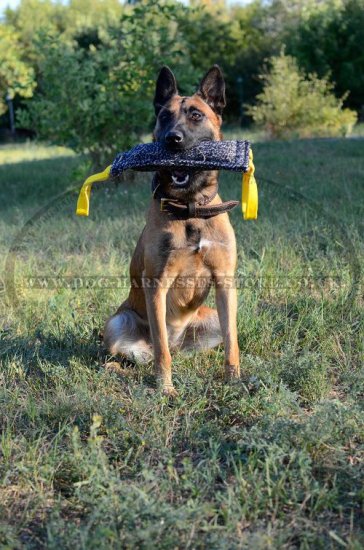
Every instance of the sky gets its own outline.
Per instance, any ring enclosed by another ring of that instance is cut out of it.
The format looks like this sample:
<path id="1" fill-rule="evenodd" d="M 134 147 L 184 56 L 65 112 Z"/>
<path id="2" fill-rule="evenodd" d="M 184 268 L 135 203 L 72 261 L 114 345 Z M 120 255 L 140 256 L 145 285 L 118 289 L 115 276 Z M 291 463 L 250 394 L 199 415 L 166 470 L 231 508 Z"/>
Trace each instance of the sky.
<path id="1" fill-rule="evenodd" d="M 5 9 L 8 6 L 12 7 L 16 7 L 19 2 L 19 0 L 0 0 L 0 13 L 2 13 Z"/>

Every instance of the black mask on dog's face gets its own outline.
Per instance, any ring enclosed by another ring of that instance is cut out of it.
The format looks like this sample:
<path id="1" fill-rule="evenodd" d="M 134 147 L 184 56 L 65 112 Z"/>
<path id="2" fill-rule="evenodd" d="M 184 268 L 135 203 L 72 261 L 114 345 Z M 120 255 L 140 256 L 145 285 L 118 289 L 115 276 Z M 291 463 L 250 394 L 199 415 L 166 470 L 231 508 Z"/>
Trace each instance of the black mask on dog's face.
<path id="1" fill-rule="evenodd" d="M 221 139 L 220 129 L 222 120 L 221 116 L 225 103 L 225 86 L 222 74 L 218 66 L 213 66 L 202 80 L 199 88 L 193 96 L 183 97 L 178 94 L 176 80 L 171 70 L 167 67 L 162 68 L 157 80 L 154 104 L 157 120 L 153 135 L 154 140 L 162 142 L 169 150 L 177 151 L 186 150 L 198 145 L 201 141 L 213 141 Z M 184 187 L 189 185 L 197 176 L 192 177 L 187 170 L 176 170 L 171 172 L 171 176 L 174 186 Z"/>

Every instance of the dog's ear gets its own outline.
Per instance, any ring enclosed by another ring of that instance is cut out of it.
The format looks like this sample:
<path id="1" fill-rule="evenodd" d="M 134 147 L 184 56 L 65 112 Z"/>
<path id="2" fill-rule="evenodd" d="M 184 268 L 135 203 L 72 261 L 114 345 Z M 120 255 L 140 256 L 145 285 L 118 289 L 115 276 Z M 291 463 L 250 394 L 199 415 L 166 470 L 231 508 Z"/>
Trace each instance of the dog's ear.
<path id="1" fill-rule="evenodd" d="M 217 114 L 221 115 L 223 110 L 226 105 L 225 90 L 225 81 L 221 70 L 218 65 L 213 65 L 203 78 L 198 89 L 197 93 Z"/>
<path id="2" fill-rule="evenodd" d="M 155 94 L 153 103 L 154 105 L 156 116 L 162 107 L 170 100 L 173 95 L 177 94 L 177 86 L 175 77 L 172 71 L 167 66 L 163 66 L 160 71 L 157 79 L 156 86 Z"/>

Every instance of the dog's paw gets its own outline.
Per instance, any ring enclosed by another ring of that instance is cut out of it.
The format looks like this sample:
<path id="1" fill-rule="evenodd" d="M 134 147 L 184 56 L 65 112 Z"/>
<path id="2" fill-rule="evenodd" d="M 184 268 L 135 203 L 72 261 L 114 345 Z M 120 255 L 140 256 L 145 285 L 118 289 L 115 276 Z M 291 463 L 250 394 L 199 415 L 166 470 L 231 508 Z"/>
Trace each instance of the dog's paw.
<path id="1" fill-rule="evenodd" d="M 240 379 L 240 368 L 239 366 L 229 365 L 225 365 L 225 380 L 228 382 L 232 382 L 236 381 Z"/>
<path id="2" fill-rule="evenodd" d="M 120 356 L 119 360 L 113 360 L 105 361 L 101 366 L 107 371 L 115 373 L 121 376 L 123 376 L 127 375 L 130 371 L 130 367 L 134 367 L 134 365 L 131 361 L 121 357 Z"/>
<path id="3" fill-rule="evenodd" d="M 120 363 L 121 362 L 115 361 L 108 361 L 104 363 L 103 363 L 102 367 L 106 370 L 110 372 L 112 372 L 121 375 L 125 374 L 125 370 Z"/>
<path id="4" fill-rule="evenodd" d="M 165 387 L 161 387 L 162 395 L 166 396 L 170 398 L 176 398 L 178 395 L 178 393 L 174 386 L 163 386 Z"/>

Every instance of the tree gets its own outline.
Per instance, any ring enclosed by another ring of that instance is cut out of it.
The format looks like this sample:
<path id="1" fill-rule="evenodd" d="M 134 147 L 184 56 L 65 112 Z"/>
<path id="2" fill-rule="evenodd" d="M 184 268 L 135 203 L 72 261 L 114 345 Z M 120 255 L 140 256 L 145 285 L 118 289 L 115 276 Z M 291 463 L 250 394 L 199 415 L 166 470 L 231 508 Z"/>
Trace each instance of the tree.
<path id="1" fill-rule="evenodd" d="M 306 76 L 298 67 L 296 60 L 282 51 L 280 55 L 270 59 L 271 69 L 261 76 L 264 86 L 263 91 L 257 97 L 257 105 L 248 107 L 248 111 L 256 123 L 264 126 L 272 137 L 278 138 L 287 137 L 302 137 L 348 135 L 356 121 L 356 113 L 347 109 L 343 109 L 343 98 L 338 100 L 332 92 L 333 86 L 327 79 L 320 79 L 314 74 Z"/>
<path id="2" fill-rule="evenodd" d="M 65 35 L 69 36 L 73 36 L 78 33 L 84 32 L 88 29 L 103 29 L 117 24 L 123 12 L 124 8 L 119 0 L 70 0 L 68 8 L 65 15 L 66 23 Z"/>
<path id="3" fill-rule="evenodd" d="M 70 43 L 75 35 L 95 30 L 99 32 L 111 25 L 116 25 L 124 9 L 119 0 L 71 0 L 66 4 L 49 0 L 21 0 L 20 4 L 14 9 L 7 8 L 5 21 L 18 32 L 20 42 L 24 50 L 24 58 L 36 65 L 38 58 L 38 42 L 37 38 L 40 32 L 48 32 L 58 36 L 59 40 Z"/>
<path id="4" fill-rule="evenodd" d="M 318 4 L 312 4 L 309 10 L 305 12 L 296 29 L 290 36 L 287 42 L 287 51 L 297 57 L 299 64 L 308 72 L 315 71 L 320 77 L 330 73 L 335 83 L 335 92 L 341 97 L 346 90 L 350 90 L 346 100 L 347 105 L 359 110 L 364 108 L 364 57 L 363 53 L 364 35 L 364 0 L 327 0 Z"/>
<path id="5" fill-rule="evenodd" d="M 12 27 L 5 25 L 0 25 L 0 115 L 6 112 L 7 108 L 6 101 L 6 97 L 13 99 L 16 94 L 22 97 L 31 97 L 34 86 L 34 73 L 31 67 L 22 60 L 22 50 L 19 43 L 19 36 Z"/>
<path id="6" fill-rule="evenodd" d="M 5 13 L 5 23 L 14 28 L 16 32 L 23 51 L 24 59 L 33 64 L 37 57 L 37 53 L 34 42 L 38 32 L 43 29 L 47 29 L 60 35 L 65 31 L 66 25 L 65 15 L 67 8 L 59 3 L 55 3 L 50 0 L 21 0 L 20 4 L 14 9 L 8 8 Z"/>
<path id="7" fill-rule="evenodd" d="M 149 129 L 153 118 L 152 101 L 157 70 L 167 62 L 181 72 L 180 89 L 187 93 L 197 84 L 196 73 L 189 60 L 187 47 L 179 30 L 178 22 L 187 8 L 178 3 L 144 0 L 131 9 L 124 12 L 118 25 L 100 33 L 95 31 L 93 40 L 86 42 L 82 37 L 82 45 L 76 41 L 72 44 L 63 43 L 53 34 L 41 35 L 38 40 L 39 63 L 37 68 L 39 75 L 38 86 L 34 97 L 29 103 L 27 111 L 20 114 L 22 123 L 36 129 L 39 137 L 72 147 L 76 151 L 90 153 L 95 164 L 103 164 L 112 159 L 116 151 L 126 149 L 138 142 Z"/>
<path id="8" fill-rule="evenodd" d="M 233 70 L 238 50 L 238 41 L 234 35 L 234 26 L 227 8 L 221 2 L 201 1 L 193 2 L 187 17 L 181 18 L 179 25 L 180 30 L 184 37 L 189 57 L 194 68 L 202 73 L 214 64 L 220 65 L 223 70 L 227 86 L 228 105 L 224 113 L 225 117 L 236 113 L 236 103 L 234 95 L 236 83 L 236 75 Z"/>
<path id="9" fill-rule="evenodd" d="M 308 0 L 254 0 L 246 5 L 233 5 L 230 14 L 230 31 L 235 42 L 235 53 L 234 62 L 228 68 L 227 76 L 229 96 L 232 101 L 232 107 L 235 114 L 241 110 L 242 94 L 245 102 L 252 102 L 256 96 L 262 89 L 262 82 L 259 76 L 268 57 L 278 54 L 282 46 L 296 27 L 302 12 Z"/>

